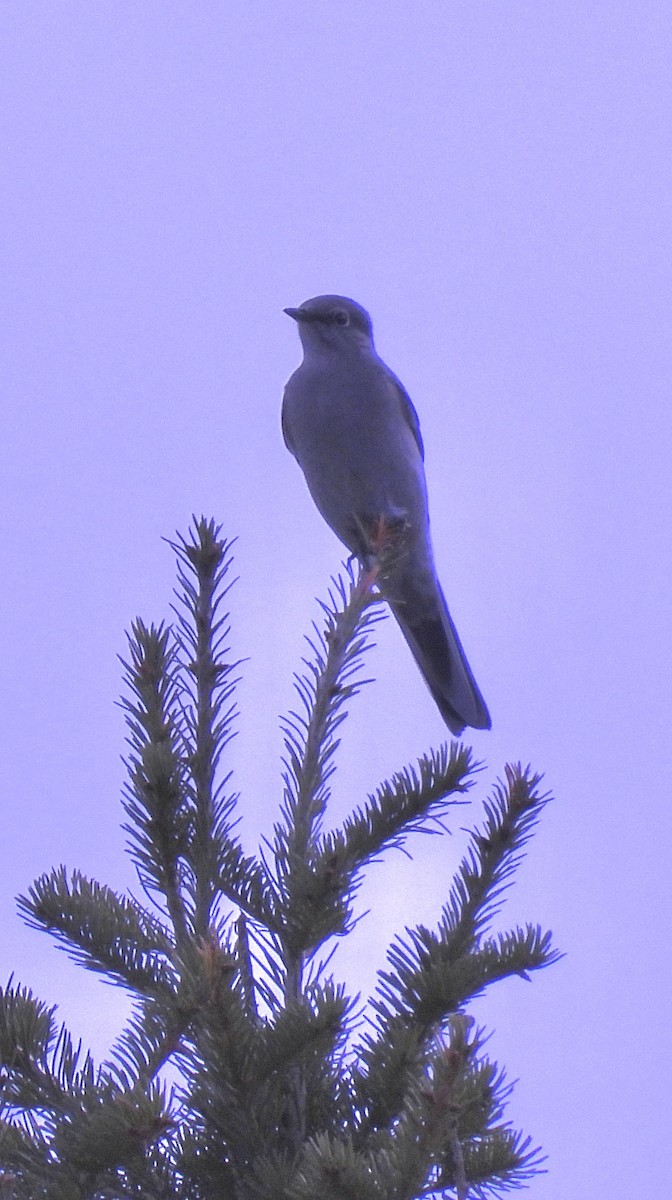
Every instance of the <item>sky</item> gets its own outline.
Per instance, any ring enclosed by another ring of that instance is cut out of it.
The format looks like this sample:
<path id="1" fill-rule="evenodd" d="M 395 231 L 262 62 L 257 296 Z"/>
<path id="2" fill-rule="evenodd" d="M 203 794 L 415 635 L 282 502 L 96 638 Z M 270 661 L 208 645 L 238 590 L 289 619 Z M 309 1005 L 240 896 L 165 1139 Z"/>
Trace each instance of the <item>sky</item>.
<path id="1" fill-rule="evenodd" d="M 0 324 L 0 663 L 1 797 L 0 977 L 28 983 L 100 1057 L 124 1023 L 124 1000 L 19 921 L 14 897 L 61 861 L 122 891 L 136 882 L 120 830 L 124 739 L 119 656 L 132 618 L 168 619 L 175 564 L 165 540 L 203 512 L 238 539 L 232 609 L 234 653 L 244 658 L 238 735 L 228 758 L 241 794 L 242 838 L 253 850 L 280 803 L 280 714 L 292 706 L 292 675 L 342 549 L 317 513 L 279 431 L 282 386 L 301 358 L 296 329 L 281 310 L 325 291 L 353 296 L 373 314 L 377 348 L 411 393 L 423 430 L 436 562 L 461 637 L 493 716 L 493 731 L 468 736 L 485 769 L 461 825 L 478 820 L 482 800 L 507 761 L 531 762 L 554 794 L 500 920 L 501 929 L 529 919 L 551 929 L 565 959 L 533 979 L 494 986 L 476 1011 L 493 1035 L 488 1048 L 518 1082 L 508 1115 L 546 1150 L 548 1171 L 530 1186 L 534 1200 L 665 1195 L 668 1183 L 670 1038 L 669 971 L 671 808 L 670 500 L 672 16 L 666 2 L 448 2 L 260 0 L 19 3 L 0 6 L 0 233 L 3 315 Z M 335 823 L 383 779 L 445 739 L 447 733 L 394 622 L 384 622 L 367 665 L 376 680 L 359 696 L 344 734 L 331 816 Z M 353 989 L 369 991 L 390 939 L 405 924 L 436 921 L 463 845 L 455 839 L 415 839 L 412 862 L 396 854 L 372 871 L 361 900 L 370 913 L 336 963 Z"/>

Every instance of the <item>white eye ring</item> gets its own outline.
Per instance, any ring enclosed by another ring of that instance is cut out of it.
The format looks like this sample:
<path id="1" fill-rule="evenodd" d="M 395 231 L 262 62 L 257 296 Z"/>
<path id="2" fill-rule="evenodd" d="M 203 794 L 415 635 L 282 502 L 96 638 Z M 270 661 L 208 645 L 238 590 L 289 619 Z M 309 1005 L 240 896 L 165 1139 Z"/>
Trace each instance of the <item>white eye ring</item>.
<path id="1" fill-rule="evenodd" d="M 341 326 L 345 326 L 349 324 L 349 318 L 348 313 L 344 310 L 335 310 L 333 317 L 335 323 Z"/>

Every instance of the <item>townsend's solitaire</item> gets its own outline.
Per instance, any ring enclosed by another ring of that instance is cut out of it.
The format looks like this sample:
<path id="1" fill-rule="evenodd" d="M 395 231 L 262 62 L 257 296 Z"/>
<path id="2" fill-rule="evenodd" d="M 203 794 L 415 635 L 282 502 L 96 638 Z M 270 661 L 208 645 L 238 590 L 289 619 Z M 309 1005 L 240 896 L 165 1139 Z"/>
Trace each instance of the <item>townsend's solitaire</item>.
<path id="1" fill-rule="evenodd" d="M 297 322 L 304 353 L 303 362 L 288 381 L 284 394 L 282 424 L 285 442 L 303 470 L 309 490 L 321 514 L 347 548 L 367 567 L 375 560 L 376 529 L 399 530 L 400 551 L 375 581 L 389 604 L 448 728 L 458 736 L 466 726 L 490 729 L 490 717 L 467 660 L 436 575 L 430 535 L 423 445 L 416 411 L 402 384 L 375 352 L 371 320 L 365 309 L 349 298 L 326 294 L 284 311 Z"/>

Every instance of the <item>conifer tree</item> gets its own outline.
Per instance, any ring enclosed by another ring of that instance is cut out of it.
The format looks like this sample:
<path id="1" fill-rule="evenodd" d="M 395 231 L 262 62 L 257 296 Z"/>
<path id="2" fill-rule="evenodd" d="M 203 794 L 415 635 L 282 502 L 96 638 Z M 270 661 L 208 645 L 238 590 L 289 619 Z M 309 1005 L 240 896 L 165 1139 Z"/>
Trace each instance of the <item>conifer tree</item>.
<path id="1" fill-rule="evenodd" d="M 479 766 L 468 747 L 455 741 L 405 767 L 354 808 L 341 827 L 325 827 L 340 724 L 362 683 L 361 664 L 382 611 L 371 576 L 348 567 L 330 590 L 296 684 L 299 705 L 285 720 L 282 801 L 260 853 L 245 854 L 236 831 L 239 804 L 224 768 L 231 736 L 238 665 L 228 656 L 228 621 L 222 610 L 231 568 L 231 548 L 214 522 L 201 519 L 174 546 L 178 561 L 177 601 L 173 626 L 135 623 L 129 636 L 124 705 L 129 734 L 126 830 L 144 901 L 60 866 L 37 880 L 18 904 L 28 923 L 51 934 L 78 964 L 127 990 L 134 1002 L 133 1016 L 106 1060 L 97 1066 L 56 1020 L 55 1009 L 11 981 L 0 995 L 0 1197 L 8 1200 L 402 1200 L 443 1195 L 463 1200 L 497 1196 L 528 1181 L 540 1167 L 540 1152 L 504 1118 L 509 1089 L 503 1070 L 483 1053 L 484 1036 L 467 1013 L 469 1003 L 498 979 L 530 973 L 556 960 L 549 934 L 532 925 L 495 934 L 491 927 L 546 799 L 532 771 L 508 765 L 471 837 L 436 925 L 407 928 L 392 943 L 373 998 L 363 1007 L 329 972 L 329 949 L 354 928 L 359 884 L 368 865 L 421 830 L 443 831 L 454 805 L 463 804 Z"/>

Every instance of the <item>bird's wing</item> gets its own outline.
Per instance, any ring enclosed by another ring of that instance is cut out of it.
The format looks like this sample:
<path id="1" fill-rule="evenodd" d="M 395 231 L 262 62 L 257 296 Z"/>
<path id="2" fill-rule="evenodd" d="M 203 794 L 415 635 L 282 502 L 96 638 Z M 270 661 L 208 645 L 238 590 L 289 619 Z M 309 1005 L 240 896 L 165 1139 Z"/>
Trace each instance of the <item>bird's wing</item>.
<path id="1" fill-rule="evenodd" d="M 386 367 L 387 375 L 399 398 L 402 414 L 414 437 L 422 460 L 424 461 L 424 446 L 420 428 L 420 424 L 417 412 L 406 390 L 401 382 L 391 370 Z"/>
<path id="2" fill-rule="evenodd" d="M 288 450 L 295 456 L 295 451 L 289 428 L 289 423 L 287 397 L 287 389 L 285 389 L 281 414 L 281 424 L 282 432 L 285 444 Z"/>

